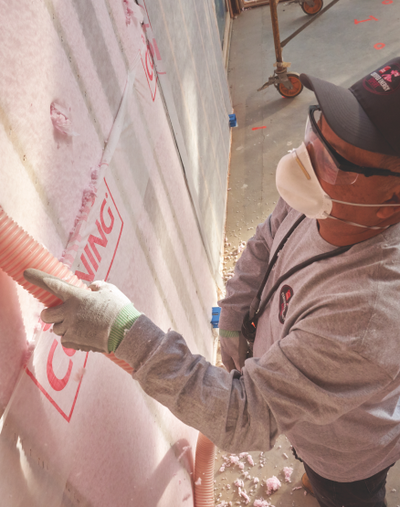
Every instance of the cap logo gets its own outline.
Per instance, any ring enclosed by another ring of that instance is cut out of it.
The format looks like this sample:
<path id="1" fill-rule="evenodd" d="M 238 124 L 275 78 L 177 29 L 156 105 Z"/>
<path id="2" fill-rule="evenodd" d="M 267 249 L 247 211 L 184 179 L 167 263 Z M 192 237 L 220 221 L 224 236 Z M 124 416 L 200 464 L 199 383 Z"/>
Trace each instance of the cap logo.
<path id="1" fill-rule="evenodd" d="M 391 65 L 388 65 L 376 71 L 372 72 L 369 76 L 364 79 L 364 86 L 367 90 L 371 92 L 380 95 L 384 95 L 396 91 L 400 86 L 400 66 L 395 64 Z"/>
<path id="2" fill-rule="evenodd" d="M 285 321 L 288 310 L 289 301 L 290 301 L 293 295 L 293 290 L 289 285 L 285 285 L 281 288 L 280 292 L 279 301 L 279 321 L 283 324 Z"/>

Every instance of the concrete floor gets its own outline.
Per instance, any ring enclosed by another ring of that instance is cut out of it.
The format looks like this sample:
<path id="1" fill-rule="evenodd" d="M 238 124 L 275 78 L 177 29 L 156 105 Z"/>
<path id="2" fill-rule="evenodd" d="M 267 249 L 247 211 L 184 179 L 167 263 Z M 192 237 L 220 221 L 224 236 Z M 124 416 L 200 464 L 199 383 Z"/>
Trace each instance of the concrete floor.
<path id="1" fill-rule="evenodd" d="M 234 109 L 239 124 L 233 131 L 225 241 L 224 280 L 228 279 L 246 241 L 254 234 L 256 226 L 271 213 L 278 198 L 274 180 L 275 169 L 280 158 L 289 150 L 302 142 L 308 106 L 316 102 L 314 94 L 306 89 L 295 99 L 283 99 L 273 87 L 257 92 L 272 74 L 275 60 L 269 5 L 244 11 L 233 23 L 228 75 Z M 400 15 L 400 2 L 385 0 L 341 0 L 291 41 L 283 50 L 283 61 L 292 62 L 290 71 L 315 75 L 342 86 L 348 87 L 372 70 L 400 53 L 398 30 Z M 236 466 L 227 468 L 224 472 L 218 472 L 227 453 L 219 451 L 216 461 L 216 506 L 225 501 L 237 505 L 245 505 L 246 501 L 238 495 L 234 482 L 238 478 L 244 479 L 244 485 L 252 506 L 255 499 L 262 497 L 269 500 L 274 506 L 317 507 L 317 501 L 309 495 L 304 496 L 304 490 L 292 489 L 299 486 L 304 467 L 292 458 L 286 437 L 281 436 L 273 450 L 263 455 L 260 463 L 260 453 L 251 453 L 255 466 L 246 465 L 251 478 L 258 477 L 260 482 L 252 488 L 251 479 L 245 479 L 241 470 Z M 310 19 L 304 14 L 299 5 L 282 2 L 278 5 L 280 36 L 282 41 Z M 387 500 L 389 507 L 400 506 L 400 462 L 388 473 Z M 274 475 L 282 481 L 282 487 L 268 498 L 261 482 Z M 291 483 L 284 483 L 282 470 L 286 465 L 294 468 Z"/>

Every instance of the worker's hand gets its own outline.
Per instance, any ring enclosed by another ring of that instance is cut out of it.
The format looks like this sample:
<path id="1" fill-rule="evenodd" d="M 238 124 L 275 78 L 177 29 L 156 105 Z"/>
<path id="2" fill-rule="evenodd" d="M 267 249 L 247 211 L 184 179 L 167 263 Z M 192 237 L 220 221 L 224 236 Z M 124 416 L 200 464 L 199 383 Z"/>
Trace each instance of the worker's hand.
<path id="1" fill-rule="evenodd" d="M 140 313 L 136 311 L 129 299 L 114 285 L 104 282 L 95 282 L 89 286 L 90 290 L 78 288 L 58 278 L 35 269 L 28 269 L 23 273 L 26 280 L 46 290 L 62 300 L 64 304 L 41 311 L 41 319 L 46 323 L 54 323 L 53 332 L 62 337 L 61 342 L 64 347 L 85 351 L 108 352 L 114 351 L 122 340 L 125 330 L 131 327 Z"/>
<path id="2" fill-rule="evenodd" d="M 246 340 L 239 331 L 233 336 L 222 336 L 228 334 L 233 334 L 220 329 L 219 331 L 220 337 L 221 351 L 222 361 L 225 367 L 229 371 L 236 369 L 241 371 L 245 361 L 248 350 L 248 345 Z"/>

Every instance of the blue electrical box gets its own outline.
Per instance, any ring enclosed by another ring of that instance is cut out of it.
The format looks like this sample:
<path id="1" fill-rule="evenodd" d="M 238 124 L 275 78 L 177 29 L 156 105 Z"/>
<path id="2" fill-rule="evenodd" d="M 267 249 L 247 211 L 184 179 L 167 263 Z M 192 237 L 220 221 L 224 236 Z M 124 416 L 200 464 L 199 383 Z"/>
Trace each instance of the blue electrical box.
<path id="1" fill-rule="evenodd" d="M 232 129 L 232 127 L 237 127 L 238 125 L 237 121 L 236 116 L 235 114 L 229 114 L 229 125 Z"/>
<path id="2" fill-rule="evenodd" d="M 214 329 L 219 327 L 219 321 L 220 317 L 221 309 L 220 307 L 212 307 L 212 318 L 211 323 Z"/>

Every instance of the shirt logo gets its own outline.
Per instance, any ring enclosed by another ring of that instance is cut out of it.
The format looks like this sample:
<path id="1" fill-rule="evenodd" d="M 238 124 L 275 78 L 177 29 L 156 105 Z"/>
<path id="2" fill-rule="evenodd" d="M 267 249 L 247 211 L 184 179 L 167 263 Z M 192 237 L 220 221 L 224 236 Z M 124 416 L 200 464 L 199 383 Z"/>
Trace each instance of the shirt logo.
<path id="1" fill-rule="evenodd" d="M 288 285 L 284 285 L 281 289 L 279 299 L 279 321 L 283 324 L 285 321 L 288 310 L 289 302 L 291 299 L 293 295 L 293 289 L 289 286 Z"/>
<path id="2" fill-rule="evenodd" d="M 396 64 L 388 65 L 383 68 L 373 72 L 367 77 L 364 80 L 364 87 L 369 91 L 376 94 L 381 95 L 396 91 L 400 85 L 400 66 Z"/>

